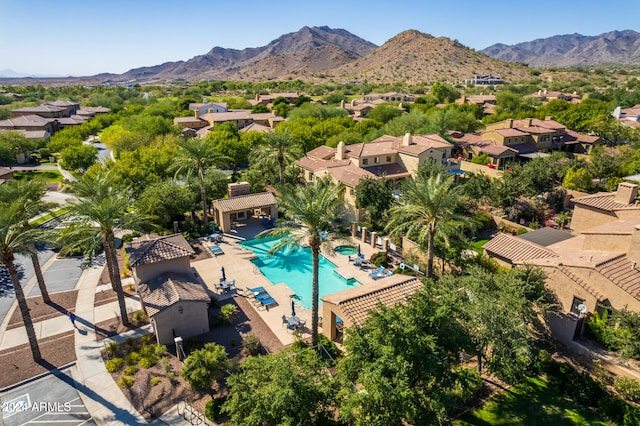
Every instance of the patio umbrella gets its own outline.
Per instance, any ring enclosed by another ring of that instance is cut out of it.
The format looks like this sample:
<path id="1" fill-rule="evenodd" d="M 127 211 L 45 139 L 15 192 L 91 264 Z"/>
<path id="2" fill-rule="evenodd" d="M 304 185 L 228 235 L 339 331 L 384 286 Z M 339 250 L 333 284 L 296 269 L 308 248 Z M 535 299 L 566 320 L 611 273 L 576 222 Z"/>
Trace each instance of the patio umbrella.
<path id="1" fill-rule="evenodd" d="M 226 281 L 226 279 L 225 270 L 223 266 L 221 269 L 222 276 L 222 280 L 225 281 Z"/>
<path id="2" fill-rule="evenodd" d="M 295 317 L 296 316 L 295 311 L 295 304 L 293 300 L 291 302 L 292 313 L 292 317 Z"/>

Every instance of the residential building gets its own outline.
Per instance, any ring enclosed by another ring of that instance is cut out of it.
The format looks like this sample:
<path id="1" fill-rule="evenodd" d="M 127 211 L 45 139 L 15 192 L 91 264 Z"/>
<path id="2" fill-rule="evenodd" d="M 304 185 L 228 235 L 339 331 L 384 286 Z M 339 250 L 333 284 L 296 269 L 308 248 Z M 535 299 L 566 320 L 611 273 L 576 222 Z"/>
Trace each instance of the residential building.
<path id="1" fill-rule="evenodd" d="M 411 94 L 406 94 L 395 92 L 388 92 L 386 93 L 374 93 L 363 95 L 363 101 L 366 102 L 382 101 L 385 102 L 408 102 L 413 103 L 418 96 Z"/>
<path id="2" fill-rule="evenodd" d="M 218 199 L 213 201 L 214 222 L 222 232 L 230 232 L 234 223 L 239 222 L 246 221 L 252 218 L 256 220 L 267 220 L 271 227 L 278 216 L 277 204 L 274 195 L 270 192 L 255 193 L 251 195 L 249 182 L 236 182 L 228 185 L 228 198 Z"/>
<path id="3" fill-rule="evenodd" d="M 251 105 L 254 106 L 261 104 L 266 106 L 270 106 L 275 100 L 279 98 L 283 98 L 290 104 L 294 104 L 300 96 L 300 93 L 296 91 L 296 92 L 273 93 L 271 94 L 256 94 L 255 99 L 250 101 Z"/>
<path id="4" fill-rule="evenodd" d="M 547 317 L 547 322 L 558 339 L 568 341 L 583 332 L 584 313 L 599 312 L 609 307 L 617 309 L 627 308 L 640 313 L 640 270 L 638 266 L 640 259 L 640 201 L 637 197 L 637 184 L 621 183 L 616 192 L 595 194 L 573 199 L 575 206 L 569 232 L 545 228 L 519 236 L 500 234 L 483 246 L 486 254 L 505 265 L 520 266 L 527 264 L 540 267 L 547 275 L 546 285 L 556 295 L 562 315 Z"/>
<path id="5" fill-rule="evenodd" d="M 627 126 L 636 128 L 640 128 L 640 104 L 639 104 L 632 107 L 623 109 L 620 107 L 616 107 L 612 115 L 617 119 L 620 124 Z"/>
<path id="6" fill-rule="evenodd" d="M 209 113 L 215 113 L 228 112 L 229 110 L 227 102 L 207 102 L 206 100 L 202 103 L 189 103 L 189 110 L 196 111 L 201 115 Z"/>
<path id="7" fill-rule="evenodd" d="M 540 100 L 543 104 L 543 105 L 547 103 L 552 100 L 559 99 L 575 104 L 581 103 L 581 97 L 575 91 L 571 94 L 567 94 L 562 92 L 556 91 L 549 91 L 546 89 L 542 89 L 537 92 L 527 95 L 524 97 L 534 98 Z"/>
<path id="8" fill-rule="evenodd" d="M 415 177 L 419 166 L 430 160 L 443 164 L 448 166 L 453 145 L 438 135 L 415 135 L 407 134 L 403 136 L 382 136 L 370 142 L 348 145 L 340 142 L 337 148 L 333 148 L 323 145 L 311 151 L 294 163 L 303 170 L 304 177 L 307 182 L 311 182 L 320 177 L 327 175 L 336 182 L 342 183 L 345 187 L 345 201 L 349 207 L 349 219 L 353 221 L 360 221 L 364 214 L 364 210 L 358 208 L 355 201 L 355 189 L 360 181 L 367 177 L 376 179 L 383 176 L 397 183 L 404 179 Z"/>
<path id="9" fill-rule="evenodd" d="M 173 344 L 175 337 L 189 338 L 209 331 L 208 306 L 211 300 L 210 295 L 204 284 L 193 271 L 190 265 L 190 256 L 195 253 L 187 241 L 180 233 L 167 236 L 157 237 L 146 235 L 138 238 L 125 247 L 133 273 L 134 282 L 144 309 L 153 325 L 158 344 Z"/>
<path id="10" fill-rule="evenodd" d="M 473 85 L 492 85 L 505 84 L 506 82 L 502 79 L 500 77 L 489 74 L 490 75 L 477 75 L 472 78 L 463 80 L 464 84 Z"/>
<path id="11" fill-rule="evenodd" d="M 30 115 L 25 115 L 13 117 L 5 120 L 0 120 L 0 129 L 11 130 L 40 131 L 47 131 L 50 135 L 59 129 L 59 122 L 52 118 L 47 118 L 37 115 L 32 114 Z"/>

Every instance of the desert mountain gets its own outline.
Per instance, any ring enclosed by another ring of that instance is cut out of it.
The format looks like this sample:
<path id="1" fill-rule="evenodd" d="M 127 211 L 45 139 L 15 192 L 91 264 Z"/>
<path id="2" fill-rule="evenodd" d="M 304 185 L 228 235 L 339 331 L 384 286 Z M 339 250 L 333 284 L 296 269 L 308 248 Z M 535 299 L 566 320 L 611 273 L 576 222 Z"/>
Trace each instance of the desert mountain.
<path id="1" fill-rule="evenodd" d="M 296 32 L 283 35 L 265 46 L 240 50 L 215 47 L 206 54 L 197 56 L 187 61 L 171 62 L 156 66 L 133 69 L 122 75 L 125 79 L 151 78 L 222 79 L 265 80 L 303 72 L 317 72 L 349 62 L 376 49 L 375 45 L 342 29 L 332 29 L 328 27 L 305 27 Z"/>
<path id="2" fill-rule="evenodd" d="M 404 81 L 411 83 L 442 80 L 447 81 L 458 81 L 478 75 L 492 74 L 511 81 L 525 77 L 529 73 L 525 67 L 493 59 L 446 37 L 436 37 L 413 30 L 408 30 L 397 35 L 367 55 L 335 70 L 331 75 L 344 80 L 358 79 L 376 83 Z"/>
<path id="3" fill-rule="evenodd" d="M 586 36 L 578 34 L 558 35 L 551 37 L 513 45 L 497 44 L 485 48 L 481 52 L 498 59 L 506 61 L 523 63 L 538 67 L 548 67 L 552 66 L 565 67 L 587 65 L 640 64 L 640 33 L 630 30 L 624 31 L 613 31 L 595 36 Z"/>

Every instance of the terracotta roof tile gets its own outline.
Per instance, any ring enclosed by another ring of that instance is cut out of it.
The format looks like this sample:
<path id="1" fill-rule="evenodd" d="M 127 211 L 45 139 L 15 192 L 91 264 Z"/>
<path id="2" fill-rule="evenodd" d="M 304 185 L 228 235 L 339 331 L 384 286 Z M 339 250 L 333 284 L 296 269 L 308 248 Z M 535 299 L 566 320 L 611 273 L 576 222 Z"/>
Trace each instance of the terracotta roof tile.
<path id="1" fill-rule="evenodd" d="M 263 193 L 259 193 L 237 196 L 229 198 L 215 200 L 214 203 L 217 209 L 221 212 L 225 213 L 237 211 L 250 210 L 260 207 L 272 205 L 276 205 L 276 200 L 272 192 L 264 192 Z"/>
<path id="2" fill-rule="evenodd" d="M 631 295 L 635 298 L 640 300 L 640 272 L 636 266 L 636 262 L 632 262 L 623 255 L 613 259 L 596 265 L 595 269 L 619 287 Z"/>
<path id="3" fill-rule="evenodd" d="M 318 147 L 308 152 L 307 152 L 306 156 L 313 157 L 326 160 L 329 159 L 335 155 L 336 149 L 334 148 L 329 147 L 325 145 L 322 145 Z"/>
<path id="4" fill-rule="evenodd" d="M 170 272 L 161 274 L 148 281 L 139 284 L 139 293 L 149 316 L 151 317 L 166 308 L 180 301 L 201 301 L 206 302 L 210 301 L 210 296 L 202 283 L 198 282 L 196 276 L 192 274 L 182 274 Z"/>
<path id="5" fill-rule="evenodd" d="M 418 278 L 400 274 L 396 274 L 371 284 L 365 284 L 351 289 L 325 296 L 321 298 L 324 301 L 338 305 L 347 317 L 350 323 L 357 325 L 362 325 L 367 318 L 370 311 L 376 310 L 380 304 L 390 307 L 406 302 L 408 298 L 424 286 Z"/>
<path id="6" fill-rule="evenodd" d="M 640 209 L 639 205 L 622 203 L 615 201 L 616 193 L 599 193 L 597 194 L 590 195 L 578 198 L 572 200 L 574 203 L 606 211 L 613 211 L 625 209 Z"/>
<path id="7" fill-rule="evenodd" d="M 556 253 L 541 246 L 511 235 L 500 233 L 483 246 L 489 255 L 501 258 L 509 261 L 512 263 L 534 259 L 558 257 Z"/>
<path id="8" fill-rule="evenodd" d="M 174 234 L 167 236 L 154 238 L 148 235 L 138 238 L 129 245 L 126 250 L 129 256 L 130 264 L 132 267 L 160 262 L 192 255 L 194 251 L 182 234 Z"/>

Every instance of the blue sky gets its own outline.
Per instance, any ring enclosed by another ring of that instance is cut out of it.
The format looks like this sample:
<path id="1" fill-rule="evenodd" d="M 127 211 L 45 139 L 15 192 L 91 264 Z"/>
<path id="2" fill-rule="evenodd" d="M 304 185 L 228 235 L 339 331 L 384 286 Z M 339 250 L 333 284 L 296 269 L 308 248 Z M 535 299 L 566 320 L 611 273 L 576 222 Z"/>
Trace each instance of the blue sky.
<path id="1" fill-rule="evenodd" d="M 511 44 L 560 34 L 579 33 L 585 35 L 595 35 L 614 30 L 630 29 L 640 32 L 640 0 L 539 0 L 531 1 L 509 0 L 478 1 L 464 0 L 368 0 L 326 0 L 314 2 L 299 0 L 192 1 L 160 0 L 152 1 L 130 0 L 0 0 L 0 70 L 8 69 L 27 74 L 91 75 L 103 72 L 121 73 L 133 68 L 160 64 L 169 61 L 187 60 L 208 51 L 215 46 L 238 49 L 263 46 L 283 34 L 296 31 L 305 25 L 341 28 L 379 45 L 404 30 L 414 29 L 437 36 L 445 36 L 479 50 L 497 42 Z"/>

